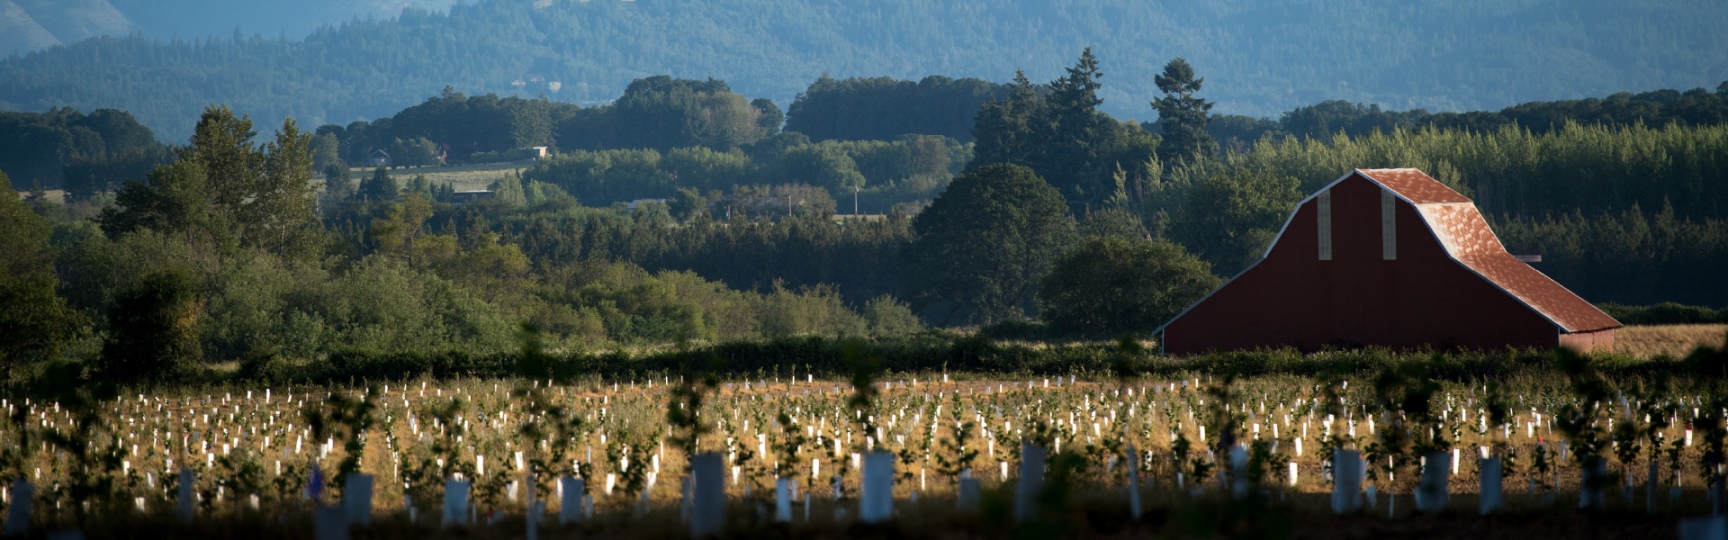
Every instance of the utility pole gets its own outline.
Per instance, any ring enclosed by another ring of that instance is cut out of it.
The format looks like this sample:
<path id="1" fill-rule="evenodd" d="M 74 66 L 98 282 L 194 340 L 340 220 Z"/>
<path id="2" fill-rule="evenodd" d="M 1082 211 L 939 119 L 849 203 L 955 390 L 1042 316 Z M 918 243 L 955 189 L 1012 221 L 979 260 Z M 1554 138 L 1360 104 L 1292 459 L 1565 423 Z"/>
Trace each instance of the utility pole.
<path id="1" fill-rule="evenodd" d="M 855 186 L 854 214 L 852 215 L 856 216 L 859 214 L 858 195 L 861 188 L 857 186 Z"/>

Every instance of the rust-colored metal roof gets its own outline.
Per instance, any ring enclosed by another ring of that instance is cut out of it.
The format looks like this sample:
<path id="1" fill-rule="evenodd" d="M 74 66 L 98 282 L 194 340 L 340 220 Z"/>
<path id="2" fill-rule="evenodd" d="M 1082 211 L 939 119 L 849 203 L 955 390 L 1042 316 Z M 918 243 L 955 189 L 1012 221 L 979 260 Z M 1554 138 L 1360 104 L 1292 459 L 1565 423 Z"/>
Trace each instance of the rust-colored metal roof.
<path id="1" fill-rule="evenodd" d="M 1471 203 L 1471 200 L 1451 188 L 1427 175 L 1418 169 L 1410 168 L 1398 169 L 1360 169 L 1356 171 L 1415 204 L 1450 203 Z"/>
<path id="2" fill-rule="evenodd" d="M 1568 333 L 1588 332 L 1620 327 L 1620 323 L 1536 269 L 1519 260 L 1505 249 L 1472 201 L 1416 169 L 1357 170 L 1365 177 L 1411 201 L 1428 226 L 1452 258 L 1541 314 Z"/>

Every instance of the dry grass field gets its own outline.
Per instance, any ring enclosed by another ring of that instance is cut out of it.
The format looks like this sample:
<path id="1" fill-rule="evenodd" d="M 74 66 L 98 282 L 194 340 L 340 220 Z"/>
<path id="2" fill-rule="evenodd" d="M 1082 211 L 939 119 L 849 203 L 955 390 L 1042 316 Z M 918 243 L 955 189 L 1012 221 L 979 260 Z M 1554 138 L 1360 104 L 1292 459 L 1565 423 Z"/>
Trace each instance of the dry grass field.
<path id="1" fill-rule="evenodd" d="M 1700 345 L 1719 347 L 1724 345 L 1725 336 L 1728 336 L 1728 325 L 1680 325 L 1628 326 L 1618 330 L 1615 336 L 1615 351 L 1643 358 L 1650 358 L 1660 355 L 1666 355 L 1677 358 L 1686 356 Z"/>
<path id="2" fill-rule="evenodd" d="M 487 189 L 490 184 L 513 172 L 519 173 L 533 166 L 533 161 L 440 167 L 426 167 L 393 169 L 388 172 L 402 185 L 406 185 L 416 176 L 424 175 L 433 185 L 450 184 L 455 191 L 479 190 Z M 350 171 L 356 181 L 369 177 L 373 173 L 371 168 L 355 168 Z"/>

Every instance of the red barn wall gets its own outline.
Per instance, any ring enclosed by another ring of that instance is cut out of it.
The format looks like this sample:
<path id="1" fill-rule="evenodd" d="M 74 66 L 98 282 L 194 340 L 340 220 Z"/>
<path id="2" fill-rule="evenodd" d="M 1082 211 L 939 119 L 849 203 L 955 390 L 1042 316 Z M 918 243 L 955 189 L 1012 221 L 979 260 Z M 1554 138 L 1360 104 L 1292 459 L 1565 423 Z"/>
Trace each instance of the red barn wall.
<path id="1" fill-rule="evenodd" d="M 1301 206 L 1267 257 L 1165 328 L 1165 350 L 1174 354 L 1190 354 L 1208 351 L 1292 346 L 1309 351 L 1331 345 L 1345 347 L 1373 345 L 1401 348 L 1441 348 L 1555 347 L 1559 330 L 1545 318 L 1450 257 L 1413 206 L 1399 199 L 1396 209 L 1397 260 L 1382 260 L 1381 186 L 1355 175 L 1331 188 L 1333 261 L 1318 259 L 1317 203 L 1311 200 Z"/>

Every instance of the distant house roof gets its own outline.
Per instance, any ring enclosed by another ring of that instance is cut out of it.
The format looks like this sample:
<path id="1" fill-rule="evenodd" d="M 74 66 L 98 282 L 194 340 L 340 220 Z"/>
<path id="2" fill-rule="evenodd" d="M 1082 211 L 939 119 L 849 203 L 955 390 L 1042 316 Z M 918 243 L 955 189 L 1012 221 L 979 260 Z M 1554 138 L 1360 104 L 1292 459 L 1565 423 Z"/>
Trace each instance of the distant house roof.
<path id="1" fill-rule="evenodd" d="M 452 201 L 459 204 L 492 197 L 495 194 L 489 190 L 468 190 L 464 191 L 456 191 L 452 193 Z"/>
<path id="2" fill-rule="evenodd" d="M 1356 173 L 1378 184 L 1414 205 L 1452 258 L 1539 313 L 1567 332 L 1588 332 L 1622 326 L 1619 322 L 1548 277 L 1520 260 L 1505 249 L 1470 199 L 1417 169 L 1358 169 L 1337 180 L 1342 181 Z"/>

